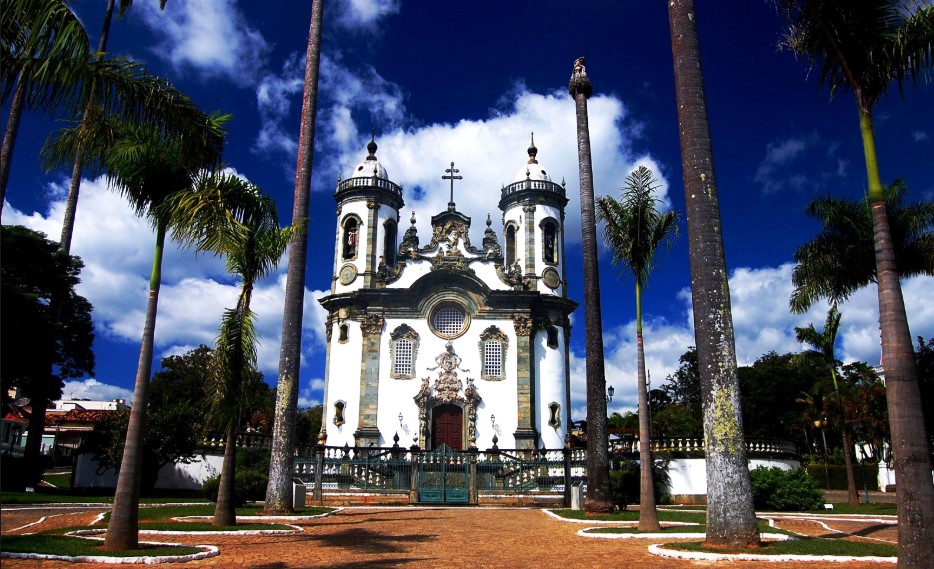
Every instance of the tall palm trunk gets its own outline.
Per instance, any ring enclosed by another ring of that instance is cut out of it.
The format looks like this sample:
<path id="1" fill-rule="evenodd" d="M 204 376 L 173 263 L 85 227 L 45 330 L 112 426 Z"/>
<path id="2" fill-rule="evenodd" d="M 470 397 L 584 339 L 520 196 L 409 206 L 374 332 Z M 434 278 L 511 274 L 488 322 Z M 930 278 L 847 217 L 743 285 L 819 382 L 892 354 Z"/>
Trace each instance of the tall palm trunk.
<path id="1" fill-rule="evenodd" d="M 150 281 L 150 287 L 146 318 L 143 331 L 132 405 L 114 500 L 114 504 L 104 543 L 104 550 L 129 550 L 138 548 L 138 513 L 144 438 L 148 399 L 148 392 L 151 374 L 158 299 L 161 286 L 161 273 L 166 231 L 166 223 L 160 220 L 156 232 L 156 243 Z"/>
<path id="2" fill-rule="evenodd" d="M 607 408 L 597 250 L 593 179 L 587 104 L 593 89 L 580 59 L 580 67 L 576 62 L 569 86 L 569 92 L 574 97 L 576 108 L 580 182 L 582 245 L 584 272 L 584 287 L 587 411 L 587 467 L 588 489 L 584 507 L 587 512 L 609 512 L 612 508 L 609 492 L 609 472 L 607 422 Z"/>
<path id="3" fill-rule="evenodd" d="M 289 265 L 286 286 L 276 401 L 269 474 L 265 505 L 266 513 L 292 511 L 291 492 L 295 421 L 296 421 L 301 353 L 303 310 L 307 247 L 307 229 L 297 231 L 290 242 Z M 306 67 L 295 185 L 292 224 L 297 227 L 305 225 L 309 209 L 314 143 L 315 119 L 317 99 L 323 7 L 323 0 L 314 0 L 306 56 Z"/>
<path id="4" fill-rule="evenodd" d="M 873 224 L 883 362 L 897 488 L 898 522 L 898 568 L 918 568 L 934 566 L 934 485 L 931 474 L 931 466 L 914 354 L 894 253 L 875 148 L 871 111 L 859 107 L 859 114 L 866 163 Z"/>
<path id="5" fill-rule="evenodd" d="M 10 110 L 0 153 L 0 213 L 2 213 L 3 203 L 6 195 L 12 158 L 19 124 L 21 120 L 25 105 L 25 82 L 20 72 L 17 79 L 17 86 L 11 100 Z"/>
<path id="6" fill-rule="evenodd" d="M 646 376 L 641 303 L 642 289 L 637 279 L 635 287 L 636 293 L 637 339 L 637 381 L 639 413 L 640 467 L 641 478 L 640 489 L 640 508 L 639 531 L 660 531 L 660 526 L 656 509 L 655 494 L 653 475 L 653 460 L 651 450 L 651 433 Z"/>
<path id="7" fill-rule="evenodd" d="M 849 436 L 849 431 L 847 417 L 847 411 L 844 405 L 843 399 L 839 389 L 836 374 L 836 365 L 833 361 L 831 370 L 841 421 L 841 433 L 847 479 L 848 499 L 848 505 L 855 506 L 859 504 L 859 498 L 856 485 L 853 461 L 853 446 Z"/>
<path id="8" fill-rule="evenodd" d="M 727 272 L 723 248 L 711 144 L 694 10 L 693 0 L 668 0 L 679 122 L 690 257 L 693 310 L 704 415 L 708 508 L 706 541 L 714 545 L 745 545 L 759 542 L 759 534 L 753 506 L 744 437 Z"/>
<path id="9" fill-rule="evenodd" d="M 82 146 L 78 144 L 66 204 L 60 243 L 60 247 L 66 254 L 70 252 L 71 242 L 73 234 L 83 165 L 83 156 L 84 152 Z M 106 7 L 98 50 L 99 54 L 106 51 L 115 0 L 108 0 Z M 86 109 L 82 118 L 82 124 L 86 121 L 91 110 L 90 104 Z"/>
<path id="10" fill-rule="evenodd" d="M 217 499 L 212 524 L 214 526 L 236 526 L 236 515 L 234 501 L 234 491 L 236 471 L 236 432 L 238 424 L 231 422 L 227 427 L 224 457 L 219 482 Z"/>

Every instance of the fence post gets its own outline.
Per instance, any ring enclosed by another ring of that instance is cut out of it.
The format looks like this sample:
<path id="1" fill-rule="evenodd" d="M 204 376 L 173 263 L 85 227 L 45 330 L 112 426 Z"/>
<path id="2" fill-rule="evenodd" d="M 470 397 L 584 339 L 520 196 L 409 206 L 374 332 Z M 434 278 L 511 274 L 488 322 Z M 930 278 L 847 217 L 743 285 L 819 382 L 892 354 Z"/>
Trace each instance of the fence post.
<path id="1" fill-rule="evenodd" d="M 571 475 L 571 449 L 566 446 L 562 449 L 564 464 L 564 504 L 565 508 L 571 508 L 571 486 L 572 482 Z"/>
<path id="2" fill-rule="evenodd" d="M 323 499 L 323 494 L 322 490 L 323 480 L 324 458 L 325 449 L 324 445 L 315 445 L 315 452 L 316 466 L 315 468 L 314 481 L 313 500 L 317 501 L 320 505 Z"/>
<path id="3" fill-rule="evenodd" d="M 477 505 L 479 501 L 479 492 L 477 474 L 477 463 L 478 451 L 474 448 L 469 451 L 469 478 L 470 478 L 468 494 L 468 502 Z"/>
<path id="4" fill-rule="evenodd" d="M 409 498 L 410 505 L 418 502 L 418 475 L 419 469 L 418 458 L 420 450 L 418 445 L 412 445 L 411 450 L 411 476 Z"/>

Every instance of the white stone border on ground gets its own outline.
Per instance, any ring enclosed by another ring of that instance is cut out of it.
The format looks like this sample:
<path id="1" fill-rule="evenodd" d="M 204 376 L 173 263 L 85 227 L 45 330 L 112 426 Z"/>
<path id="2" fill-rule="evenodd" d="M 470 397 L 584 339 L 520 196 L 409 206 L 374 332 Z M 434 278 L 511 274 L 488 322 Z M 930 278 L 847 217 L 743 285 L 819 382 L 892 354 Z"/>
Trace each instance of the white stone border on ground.
<path id="1" fill-rule="evenodd" d="M 169 546 L 199 548 L 204 550 L 198 553 L 186 555 L 147 556 L 122 557 L 106 556 L 70 556 L 49 554 L 4 552 L 0 553 L 0 558 L 67 561 L 73 563 L 138 564 L 176 563 L 200 560 L 218 556 L 220 552 L 218 547 L 211 545 L 191 545 L 174 543 L 152 542 L 138 542 L 142 545 Z M 78 535 L 80 532 L 71 532 L 64 535 L 85 539 L 103 541 L 103 538 L 94 537 L 87 535 Z M 97 531 L 95 530 L 81 530 L 85 531 Z"/>
<path id="2" fill-rule="evenodd" d="M 555 513 L 547 509 L 541 509 L 541 511 L 557 520 L 569 523 L 589 524 L 624 525 L 637 525 L 639 521 L 634 521 L 621 520 L 617 521 L 611 520 L 593 520 L 566 518 Z M 688 522 L 667 521 L 661 524 L 667 527 L 672 526 L 699 526 L 699 523 Z"/>
<path id="3" fill-rule="evenodd" d="M 578 536 L 585 537 L 607 539 L 664 539 L 668 538 L 675 539 L 692 539 L 705 538 L 706 534 L 698 532 L 690 533 L 669 533 L 655 532 L 651 533 L 643 532 L 621 533 L 594 533 L 589 530 L 605 529 L 605 527 L 592 527 L 582 529 L 577 532 Z M 760 538 L 775 541 L 788 541 L 798 539 L 794 536 L 783 534 L 764 533 L 760 534 Z"/>
<path id="4" fill-rule="evenodd" d="M 855 562 L 897 563 L 897 557 L 813 555 L 790 554 L 778 555 L 752 554 L 736 554 L 696 552 L 668 549 L 661 544 L 652 544 L 648 549 L 651 554 L 658 556 L 669 558 L 702 561 L 756 561 L 777 563 L 798 561 L 807 562 L 819 561 L 836 563 Z"/>

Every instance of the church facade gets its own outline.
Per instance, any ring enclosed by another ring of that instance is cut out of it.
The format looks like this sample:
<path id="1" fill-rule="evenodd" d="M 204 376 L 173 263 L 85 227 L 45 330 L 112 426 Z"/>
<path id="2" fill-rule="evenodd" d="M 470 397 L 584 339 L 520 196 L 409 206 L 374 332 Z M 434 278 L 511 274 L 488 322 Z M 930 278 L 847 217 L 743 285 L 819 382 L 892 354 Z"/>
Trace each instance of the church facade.
<path id="1" fill-rule="evenodd" d="M 538 162 L 534 140 L 513 182 L 497 191 L 502 228 L 498 234 L 488 213 L 481 245 L 476 247 L 468 238 L 472 219 L 458 211 L 454 202 L 454 181 L 460 179 L 452 162 L 444 177 L 452 183 L 449 207 L 431 218 L 432 235 L 419 237 L 412 211 L 407 229 L 402 229 L 403 192 L 376 157 L 376 140 L 371 140 L 365 160 L 336 188 L 337 218 L 331 293 L 319 301 L 327 311 L 327 356 L 323 422 L 319 441 L 330 446 L 415 446 L 429 450 L 445 444 L 455 450 L 475 448 L 563 448 L 570 423 L 569 315 L 578 305 L 567 298 L 564 233 L 566 200 L 564 183 L 558 185 Z"/>

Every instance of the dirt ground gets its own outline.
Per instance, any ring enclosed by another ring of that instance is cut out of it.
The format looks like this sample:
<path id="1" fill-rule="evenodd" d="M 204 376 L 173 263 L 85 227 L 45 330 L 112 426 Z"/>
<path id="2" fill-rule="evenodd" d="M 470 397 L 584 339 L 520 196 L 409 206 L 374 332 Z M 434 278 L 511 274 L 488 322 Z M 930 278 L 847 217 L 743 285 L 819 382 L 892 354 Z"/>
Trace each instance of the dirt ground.
<path id="1" fill-rule="evenodd" d="M 142 539 L 191 544 L 212 544 L 220 547 L 221 556 L 187 563 L 186 567 L 258 568 L 262 569 L 336 567 L 346 569 L 380 567 L 425 567 L 518 568 L 552 566 L 567 568 L 594 568 L 628 566 L 644 568 L 687 568 L 724 564 L 720 563 L 665 559 L 648 554 L 647 547 L 662 540 L 598 539 L 580 537 L 576 533 L 589 525 L 558 521 L 539 510 L 525 509 L 453 508 L 441 509 L 418 508 L 350 508 L 327 518 L 297 522 L 305 530 L 304 534 L 280 536 L 154 536 Z M 15 509 L 11 506 L 2 510 L 2 534 L 9 535 L 67 526 L 87 525 L 103 510 L 99 507 L 90 509 Z M 809 535 L 831 535 L 841 538 L 896 542 L 895 526 L 870 522 L 854 522 L 833 517 L 818 521 L 778 520 L 778 526 Z M 3 569 L 35 569 L 101 566 L 53 561 L 18 560 L 4 559 Z M 743 561 L 730 566 L 750 569 L 763 568 L 814 569 L 815 563 L 770 563 Z M 876 569 L 875 563 L 855 562 L 839 565 L 848 569 Z M 47 519 L 40 524 L 21 527 L 35 522 L 45 515 Z M 847 532 L 857 537 L 846 537 L 836 531 Z"/>

